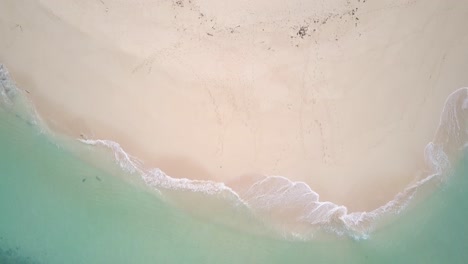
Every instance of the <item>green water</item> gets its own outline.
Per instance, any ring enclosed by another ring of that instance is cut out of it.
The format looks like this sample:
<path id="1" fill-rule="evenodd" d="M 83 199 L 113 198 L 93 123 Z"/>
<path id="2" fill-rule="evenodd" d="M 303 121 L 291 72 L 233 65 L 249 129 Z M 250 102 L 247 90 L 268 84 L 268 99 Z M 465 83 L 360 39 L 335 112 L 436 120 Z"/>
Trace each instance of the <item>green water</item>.
<path id="1" fill-rule="evenodd" d="M 346 238 L 304 242 L 285 241 L 256 235 L 190 216 L 182 211 L 167 205 L 150 189 L 123 179 L 83 161 L 78 156 L 59 146 L 32 126 L 14 116 L 0 111 L 0 263 L 217 263 L 451 263 L 468 263 L 468 230 L 465 226 L 468 210 L 468 158 L 460 167 L 457 174 L 449 179 L 447 183 L 423 203 L 405 212 L 385 228 L 374 233 L 369 240 L 357 241 Z"/>

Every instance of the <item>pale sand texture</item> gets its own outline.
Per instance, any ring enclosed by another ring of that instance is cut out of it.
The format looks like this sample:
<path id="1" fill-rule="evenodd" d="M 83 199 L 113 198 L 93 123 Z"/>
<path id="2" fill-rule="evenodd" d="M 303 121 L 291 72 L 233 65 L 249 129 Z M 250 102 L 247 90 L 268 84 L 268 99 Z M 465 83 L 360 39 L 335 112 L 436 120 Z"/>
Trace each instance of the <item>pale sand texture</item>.
<path id="1" fill-rule="evenodd" d="M 237 182 L 240 176 L 253 173 L 280 175 L 307 183 L 326 200 L 345 205 L 354 210 L 372 209 L 388 201 L 414 179 L 423 167 L 423 149 L 434 135 L 446 97 L 455 89 L 468 85 L 468 2 L 456 0 L 382 0 L 364 1 L 326 0 L 256 1 L 182 0 L 112 0 L 54 1 L 0 0 L 0 62 L 7 66 L 20 87 L 28 90 L 41 115 L 53 127 L 76 137 L 82 133 L 90 138 L 111 139 L 121 143 L 127 151 L 145 161 L 146 166 L 159 167 L 170 176 L 230 182 Z M 302 26 L 307 28 L 302 37 L 297 34 Z"/>

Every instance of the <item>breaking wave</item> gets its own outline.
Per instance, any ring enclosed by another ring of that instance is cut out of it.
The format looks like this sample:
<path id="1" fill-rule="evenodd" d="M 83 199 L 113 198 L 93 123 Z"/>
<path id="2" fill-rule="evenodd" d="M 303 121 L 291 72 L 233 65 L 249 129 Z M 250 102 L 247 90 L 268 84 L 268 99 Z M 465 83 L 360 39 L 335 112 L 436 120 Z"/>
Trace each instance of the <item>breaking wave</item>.
<path id="1" fill-rule="evenodd" d="M 85 144 L 105 147 L 112 151 L 116 161 L 123 170 L 132 173 L 136 173 L 141 176 L 145 183 L 156 190 L 181 190 L 201 193 L 228 201 L 231 205 L 244 207 L 260 219 L 271 226 L 277 232 L 285 237 L 305 240 L 310 239 L 319 231 L 331 232 L 338 235 L 346 235 L 356 239 L 367 239 L 376 226 L 377 220 L 383 217 L 398 213 L 405 208 L 419 190 L 425 186 L 442 182 L 451 172 L 452 164 L 467 145 L 467 134 L 468 88 L 460 88 L 454 92 L 447 98 L 434 139 L 426 145 L 424 153 L 426 164 L 429 169 L 425 176 L 403 190 L 390 201 L 374 210 L 365 212 L 349 212 L 345 206 L 325 201 L 320 201 L 320 196 L 310 186 L 303 182 L 294 182 L 282 176 L 266 176 L 255 182 L 246 190 L 237 192 L 223 183 L 211 181 L 196 180 L 173 178 L 157 168 L 146 168 L 134 157 L 130 155 L 116 142 L 110 140 L 94 139 L 77 139 Z M 11 80 L 5 67 L 0 64 L 0 84 L 1 106 L 10 108 L 15 105 L 18 97 L 24 98 Z M 38 116 L 34 111 L 32 115 Z"/>

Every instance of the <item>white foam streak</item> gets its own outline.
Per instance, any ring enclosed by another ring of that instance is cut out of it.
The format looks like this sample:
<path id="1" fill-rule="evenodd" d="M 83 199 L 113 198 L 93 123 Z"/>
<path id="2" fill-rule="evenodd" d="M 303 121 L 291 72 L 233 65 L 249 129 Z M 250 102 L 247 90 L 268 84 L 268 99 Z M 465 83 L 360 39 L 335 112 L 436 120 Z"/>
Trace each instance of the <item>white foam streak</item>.
<path id="1" fill-rule="evenodd" d="M 0 94 L 2 101 L 2 106 L 12 106 L 14 97 L 16 97 L 18 90 L 15 86 L 10 77 L 8 71 L 4 65 L 0 64 Z"/>
<path id="2" fill-rule="evenodd" d="M 224 197 L 233 199 L 237 202 L 242 203 L 242 201 L 238 195 L 230 188 L 223 183 L 213 182 L 214 181 L 193 180 L 182 178 L 182 179 L 170 177 L 161 170 L 157 168 L 150 169 L 148 170 L 143 167 L 141 162 L 124 151 L 120 144 L 110 140 L 77 139 L 82 142 L 89 145 L 102 146 L 106 147 L 113 151 L 116 160 L 121 168 L 131 173 L 137 173 L 142 177 L 146 184 L 157 189 L 187 190 L 204 193 L 211 195 L 220 194 L 220 193 L 224 194 Z"/>
<path id="3" fill-rule="evenodd" d="M 30 125 L 34 125 L 43 133 L 49 132 L 37 112 L 32 103 L 25 97 L 23 92 L 17 87 L 15 83 L 12 79 L 7 69 L 4 65 L 0 63 L 0 107 L 5 110 L 13 113 L 19 118 Z"/>
<path id="4" fill-rule="evenodd" d="M 134 173 L 134 172 L 143 173 L 144 170 L 140 169 L 141 163 L 135 158 L 126 153 L 120 145 L 116 142 L 110 140 L 106 140 L 78 139 L 80 141 L 85 144 L 92 145 L 99 145 L 104 146 L 112 150 L 116 161 L 118 161 L 120 167 L 127 171 L 127 172 Z"/>

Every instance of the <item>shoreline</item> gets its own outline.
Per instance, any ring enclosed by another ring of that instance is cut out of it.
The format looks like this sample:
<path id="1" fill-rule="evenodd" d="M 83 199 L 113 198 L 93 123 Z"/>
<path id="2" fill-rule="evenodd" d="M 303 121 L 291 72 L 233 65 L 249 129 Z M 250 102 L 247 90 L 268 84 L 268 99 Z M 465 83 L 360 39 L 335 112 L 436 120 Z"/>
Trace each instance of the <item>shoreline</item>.
<path id="1" fill-rule="evenodd" d="M 176 29 L 169 27 L 155 33 L 159 38 L 171 32 L 163 44 L 147 45 L 149 29 L 142 29 L 141 35 L 125 38 L 120 42 L 111 42 L 118 34 L 108 28 L 93 29 L 88 23 L 99 25 L 98 13 L 84 13 L 90 18 L 89 22 L 76 20 L 80 10 L 65 9 L 64 14 L 57 13 L 60 7 L 52 4 L 33 6 L 25 10 L 33 22 L 28 22 L 18 10 L 6 8 L 2 31 L 9 41 L 1 44 L 0 60 L 8 66 L 19 86 L 28 89 L 30 97 L 49 126 L 72 137 L 104 138 L 119 142 L 129 153 L 143 159 L 147 168 L 158 167 L 173 177 L 231 183 L 243 180 L 242 175 L 258 174 L 287 176 L 292 182 L 305 182 L 325 200 L 344 205 L 352 211 L 369 211 L 385 203 L 411 183 L 418 171 L 424 168 L 423 147 L 431 140 L 445 98 L 454 88 L 466 86 L 467 79 L 461 73 L 467 62 L 462 59 L 468 56 L 461 50 L 467 37 L 448 32 L 433 38 L 433 32 L 441 32 L 454 21 L 463 20 L 454 9 L 452 14 L 440 13 L 437 22 L 426 22 L 444 2 L 433 0 L 423 10 L 420 2 L 397 11 L 379 11 L 381 16 L 373 16 L 369 11 L 377 10 L 378 3 L 359 7 L 359 27 L 338 18 L 327 19 L 326 24 L 310 23 L 310 28 L 316 27 L 317 35 L 279 37 L 279 33 L 295 34 L 286 25 L 275 32 L 271 30 L 272 24 L 262 23 L 271 32 L 259 33 L 260 29 L 242 26 L 227 36 L 207 35 L 204 27 L 189 28 L 193 35 L 177 35 Z M 175 12 L 188 20 L 186 27 L 193 22 L 188 9 L 168 7 L 167 12 Z M 390 33 L 391 27 L 406 25 L 406 31 Z M 413 37 L 409 33 L 425 25 L 427 30 Z M 417 52 L 424 41 L 432 41 L 432 47 Z M 116 4 L 110 15 L 124 14 Z M 15 20 L 21 25 L 21 29 L 7 27 Z M 144 20 L 136 20 L 129 28 L 143 25 Z M 143 44 L 132 42 L 133 37 L 144 38 Z M 33 21 L 44 24 L 44 28 L 34 27 Z M 24 3 L 18 2 L 12 5 L 20 10 Z M 415 16 L 408 15 L 413 10 L 422 10 Z M 335 32 L 341 32 L 337 41 L 332 37 Z M 189 40 L 196 34 L 203 36 L 196 40 Z M 407 65 L 407 69 L 394 69 L 399 65 Z M 214 18 L 220 10 L 211 10 Z M 397 13 L 402 21 L 393 21 Z M 451 16 L 452 21 L 439 22 Z M 50 39 L 38 38 L 42 33 Z M 51 21 L 50 12 L 57 16 Z M 36 40 L 37 47 L 29 47 Z M 131 9 L 135 15 L 139 9 Z M 107 23 L 117 17 L 109 17 Z"/>
<path id="2" fill-rule="evenodd" d="M 440 117 L 440 122 L 433 141 L 428 143 L 425 150 L 426 163 L 431 170 L 426 176 L 409 185 L 391 200 L 373 210 L 358 212 L 348 211 L 348 207 L 319 199 L 319 194 L 315 192 L 305 182 L 294 182 L 284 177 L 279 176 L 256 177 L 248 186 L 247 190 L 233 190 L 222 182 L 202 181 L 172 178 L 157 168 L 146 168 L 135 158 L 130 155 L 116 142 L 107 140 L 75 139 L 86 145 L 108 148 L 121 169 L 131 175 L 138 174 L 148 186 L 159 192 L 163 192 L 169 201 L 199 217 L 203 214 L 195 210 L 190 205 L 193 201 L 188 197 L 193 196 L 211 204 L 204 204 L 206 212 L 214 210 L 219 206 L 218 210 L 226 205 L 228 211 L 238 212 L 241 208 L 272 227 L 278 235 L 282 234 L 287 239 L 296 238 L 307 239 L 318 234 L 325 235 L 330 232 L 340 236 L 346 235 L 358 240 L 368 238 L 371 232 L 378 228 L 383 220 L 400 213 L 411 201 L 414 206 L 414 198 L 419 192 L 419 199 L 423 198 L 443 181 L 451 172 L 460 152 L 465 149 L 468 138 L 465 112 L 468 108 L 468 88 L 460 88 L 451 94 L 447 99 Z M 28 93 L 15 87 L 3 65 L 0 65 L 2 86 L 1 94 L 8 109 L 9 101 L 14 108 L 25 106 L 33 121 L 26 121 L 36 125 L 42 132 L 55 138 L 67 135 L 57 134 L 48 128 L 46 123 L 42 122 L 31 101 L 23 100 Z M 228 223 L 238 229 L 240 224 Z M 213 198 L 216 198 L 214 203 L 210 203 Z M 248 220 L 240 216 L 239 219 Z M 183 193 L 189 191 L 190 195 Z"/>

